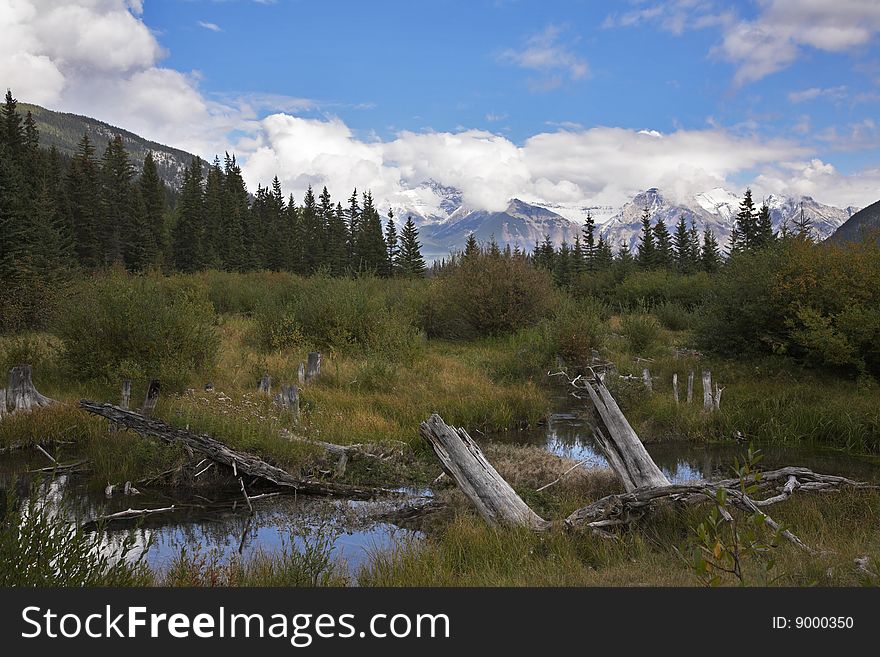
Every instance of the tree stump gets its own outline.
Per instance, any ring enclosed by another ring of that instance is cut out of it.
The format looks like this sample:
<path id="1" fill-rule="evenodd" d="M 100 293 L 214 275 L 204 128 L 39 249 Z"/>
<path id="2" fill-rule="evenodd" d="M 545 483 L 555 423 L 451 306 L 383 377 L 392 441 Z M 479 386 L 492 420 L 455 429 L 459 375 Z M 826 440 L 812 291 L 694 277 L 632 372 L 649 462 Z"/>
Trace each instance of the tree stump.
<path id="1" fill-rule="evenodd" d="M 121 402 L 120 407 L 124 409 L 129 409 L 131 393 L 131 379 L 125 379 L 122 385 Z"/>
<path id="2" fill-rule="evenodd" d="M 687 396 L 686 400 L 688 404 L 691 404 L 693 399 L 694 381 L 694 372 L 695 371 L 691 370 L 688 377 L 687 390 Z"/>
<path id="3" fill-rule="evenodd" d="M 305 377 L 306 381 L 310 381 L 319 375 L 321 366 L 321 354 L 318 352 L 310 352 L 308 355 L 306 373 Z"/>
<path id="4" fill-rule="evenodd" d="M 642 375 L 642 379 L 644 384 L 646 388 L 649 393 L 653 391 L 652 378 L 649 369 L 647 368 L 643 368 Z"/>
<path id="5" fill-rule="evenodd" d="M 676 405 L 679 403 L 679 395 L 678 378 L 678 374 L 674 372 L 672 381 L 673 387 L 673 394 Z"/>
<path id="6" fill-rule="evenodd" d="M 158 379 L 154 379 L 150 381 L 144 403 L 140 412 L 141 415 L 148 418 L 152 416 L 158 401 L 160 390 L 160 383 Z"/>
<path id="7" fill-rule="evenodd" d="M 295 424 L 299 422 L 300 413 L 299 394 L 299 390 L 297 386 L 293 385 L 281 384 L 281 393 L 274 398 L 275 403 L 290 411 L 294 419 Z"/>
<path id="8" fill-rule="evenodd" d="M 305 382 L 305 365 L 302 361 L 298 366 L 297 377 L 298 383 L 301 387 Z"/>
<path id="9" fill-rule="evenodd" d="M 6 389 L 0 389 L 0 421 L 3 417 L 7 412 L 7 398 Z"/>
<path id="10" fill-rule="evenodd" d="M 703 399 L 704 409 L 708 411 L 712 411 L 714 406 L 712 387 L 711 372 L 707 370 L 702 372 Z"/>
<path id="11" fill-rule="evenodd" d="M 28 365 L 20 365 L 10 369 L 7 397 L 12 406 L 12 411 L 28 411 L 34 408 L 45 407 L 56 402 L 37 391 L 32 380 L 32 367 Z"/>
<path id="12" fill-rule="evenodd" d="M 263 376 L 258 383 L 258 389 L 261 393 L 266 395 L 270 395 L 271 389 L 271 378 L 267 371 Z"/>

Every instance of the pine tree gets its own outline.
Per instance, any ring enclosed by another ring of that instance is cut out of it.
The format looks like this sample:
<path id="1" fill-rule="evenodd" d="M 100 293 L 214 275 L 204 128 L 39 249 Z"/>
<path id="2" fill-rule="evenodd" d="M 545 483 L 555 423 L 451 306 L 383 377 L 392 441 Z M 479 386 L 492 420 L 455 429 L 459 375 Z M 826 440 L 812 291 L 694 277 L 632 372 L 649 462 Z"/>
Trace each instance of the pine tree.
<path id="1" fill-rule="evenodd" d="M 756 244 L 757 226 L 757 215 L 752 197 L 751 189 L 747 188 L 740 206 L 735 222 L 735 232 L 731 239 L 731 253 L 739 251 L 748 251 L 754 249 Z"/>
<path id="2" fill-rule="evenodd" d="M 254 265 L 253 245 L 250 229 L 248 192 L 239 167 L 234 156 L 230 157 L 227 152 L 224 163 L 224 182 L 223 211 L 220 232 L 220 256 L 225 268 L 236 271 L 247 271 Z"/>
<path id="3" fill-rule="evenodd" d="M 387 256 L 381 221 L 378 211 L 374 207 L 372 196 L 370 192 L 365 192 L 362 197 L 362 208 L 356 247 L 356 252 L 358 259 L 356 271 L 379 273 L 383 270 L 384 264 Z"/>
<path id="4" fill-rule="evenodd" d="M 101 161 L 101 237 L 102 263 L 106 265 L 120 263 L 130 270 L 141 271 L 155 256 L 158 250 L 155 241 L 143 215 L 144 207 L 133 186 L 134 168 L 124 147 L 121 135 L 117 134 L 109 141 Z"/>
<path id="5" fill-rule="evenodd" d="M 657 260 L 655 242 L 655 236 L 650 223 L 650 212 L 647 205 L 643 209 L 642 224 L 642 231 L 639 240 L 636 257 L 636 261 L 640 268 L 645 269 L 655 268 Z"/>
<path id="6" fill-rule="evenodd" d="M 160 264 L 167 240 L 165 223 L 166 203 L 166 193 L 165 186 L 158 173 L 152 151 L 148 151 L 143 164 L 142 174 L 139 181 L 140 192 L 144 207 L 144 218 L 152 237 L 155 247 L 155 251 L 148 264 L 153 265 Z M 219 172 L 219 160 L 217 166 Z M 222 195 L 222 186 L 220 191 Z"/>
<path id="7" fill-rule="evenodd" d="M 553 278 L 557 285 L 564 286 L 568 286 L 570 283 L 571 250 L 566 241 L 563 240 L 558 251 L 554 259 Z"/>
<path id="8" fill-rule="evenodd" d="M 389 208 L 388 219 L 385 229 L 385 238 L 387 258 L 385 265 L 384 275 L 390 277 L 394 276 L 397 272 L 397 261 L 400 250 L 397 232 L 393 219 L 393 210 Z"/>
<path id="9" fill-rule="evenodd" d="M 759 249 L 765 247 L 773 243 L 775 236 L 773 231 L 770 210 L 765 201 L 759 210 L 756 221 L 756 231 L 754 241 L 754 248 Z"/>
<path id="10" fill-rule="evenodd" d="M 102 265 L 102 251 L 99 233 L 99 215 L 100 193 L 99 171 L 94 149 L 86 133 L 78 144 L 77 150 L 72 160 L 66 183 L 68 206 L 68 222 L 72 228 L 75 253 L 80 264 L 87 268 L 94 268 Z"/>
<path id="11" fill-rule="evenodd" d="M 718 270 L 720 266 L 721 260 L 720 248 L 713 232 L 710 228 L 706 228 L 704 232 L 702 248 L 700 258 L 702 267 L 704 271 L 712 273 Z"/>
<path id="12" fill-rule="evenodd" d="M 348 246 L 349 265 L 352 270 L 357 270 L 359 266 L 359 256 L 357 250 L 357 243 L 360 230 L 361 209 L 358 202 L 358 196 L 356 187 L 349 198 L 347 212 L 349 241 Z"/>
<path id="13" fill-rule="evenodd" d="M 683 215 L 681 215 L 678 222 L 672 239 L 676 268 L 681 273 L 689 273 L 691 269 L 693 257 L 691 251 L 692 243 L 690 233 L 688 229 Z"/>
<path id="14" fill-rule="evenodd" d="M 583 248 L 587 271 L 592 272 L 596 270 L 596 257 L 595 224 L 590 211 L 588 210 L 587 218 L 583 227 L 582 231 L 584 238 L 584 243 Z"/>
<path id="15" fill-rule="evenodd" d="M 609 270 L 613 263 L 614 255 L 610 243 L 605 240 L 604 236 L 600 235 L 597 247 L 596 264 L 599 271 Z"/>
<path id="16" fill-rule="evenodd" d="M 674 261 L 674 254 L 671 237 L 663 219 L 659 219 L 653 228 L 655 241 L 655 262 L 657 267 L 668 269 L 672 268 Z"/>
<path id="17" fill-rule="evenodd" d="M 616 277 L 621 280 L 625 278 L 635 269 L 637 263 L 632 253 L 629 243 L 625 240 L 621 242 L 615 261 Z"/>
<path id="18" fill-rule="evenodd" d="M 801 204 L 799 213 L 794 222 L 794 235 L 799 239 L 809 241 L 813 241 L 813 223 L 811 218 L 805 214 L 802 202 Z"/>
<path id="19" fill-rule="evenodd" d="M 307 274 L 314 274 L 323 262 L 323 234 L 318 204 L 310 184 L 305 195 L 301 209 L 301 231 L 300 235 L 302 243 L 303 261 L 303 271 Z"/>
<path id="20" fill-rule="evenodd" d="M 202 161 L 196 156 L 186 171 L 176 214 L 176 220 L 172 235 L 172 261 L 176 269 L 186 273 L 198 271 L 202 268 L 202 243 L 204 231 L 204 203 L 202 185 Z"/>
<path id="21" fill-rule="evenodd" d="M 0 113 L 0 136 L 4 149 L 4 154 L 16 167 L 19 163 L 21 158 L 25 136 L 22 124 L 22 119 L 17 110 L 17 101 L 13 96 L 11 90 L 7 89 L 4 104 Z M 14 173 L 8 169 L 7 176 Z"/>
<path id="22" fill-rule="evenodd" d="M 469 233 L 465 244 L 465 248 L 463 252 L 463 256 L 465 259 L 470 258 L 476 255 L 480 252 L 480 248 L 475 236 L 473 232 Z"/>
<path id="23" fill-rule="evenodd" d="M 340 203 L 337 204 L 330 217 L 327 232 L 327 244 L 325 260 L 331 273 L 336 276 L 343 276 L 349 267 L 348 248 L 349 239 L 347 226 L 345 218 L 345 213 Z"/>
<path id="24" fill-rule="evenodd" d="M 426 265 L 420 251 L 421 247 L 418 237 L 418 231 L 410 216 L 404 225 L 400 235 L 400 252 L 398 258 L 398 268 L 402 275 L 408 277 L 424 277 L 426 270 Z"/>
<path id="25" fill-rule="evenodd" d="M 571 257 L 571 272 L 573 279 L 585 272 L 587 267 L 580 237 L 580 235 L 576 235 L 574 245 L 572 248 Z"/>
<path id="26" fill-rule="evenodd" d="M 224 268 L 228 266 L 229 255 L 227 246 L 224 239 L 225 205 L 226 196 L 224 175 L 219 158 L 216 156 L 210 167 L 206 178 L 204 198 L 204 239 L 203 243 L 205 264 L 212 267 Z M 146 177 L 147 165 L 145 160 L 144 177 Z M 157 194 L 155 185 L 152 193 Z M 152 159 L 149 153 L 148 158 Z"/>

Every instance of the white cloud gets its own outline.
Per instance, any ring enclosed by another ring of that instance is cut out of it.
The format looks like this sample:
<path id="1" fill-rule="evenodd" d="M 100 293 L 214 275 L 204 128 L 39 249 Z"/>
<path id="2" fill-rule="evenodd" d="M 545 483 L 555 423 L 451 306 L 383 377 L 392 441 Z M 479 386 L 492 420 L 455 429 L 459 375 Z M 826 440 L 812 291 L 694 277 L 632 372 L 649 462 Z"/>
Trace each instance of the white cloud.
<path id="1" fill-rule="evenodd" d="M 542 31 L 528 38 L 523 47 L 519 49 L 508 49 L 498 54 L 498 60 L 503 63 L 508 63 L 541 73 L 542 77 L 530 80 L 530 87 L 537 91 L 551 90 L 563 84 L 563 74 L 567 74 L 568 78 L 572 81 L 580 80 L 589 74 L 589 67 L 586 61 L 572 50 L 571 46 L 561 42 L 560 38 L 565 29 L 555 25 L 550 25 Z"/>
<path id="2" fill-rule="evenodd" d="M 865 207 L 877 200 L 877 191 L 880 187 L 880 168 L 869 168 L 847 175 L 840 172 L 832 165 L 819 159 L 788 162 L 765 169 L 755 180 L 753 187 L 757 194 L 764 195 L 772 193 L 810 196 L 821 202 L 842 207 L 850 206 Z"/>
<path id="3" fill-rule="evenodd" d="M 359 139 L 340 119 L 309 119 L 280 114 L 265 118 L 259 140 L 251 144 L 244 169 L 249 185 L 264 184 L 277 174 L 285 187 L 300 197 L 307 185 L 320 186 L 326 184 L 334 195 L 347 195 L 352 188 L 370 188 L 382 204 L 401 204 L 410 199 L 412 188 L 429 179 L 461 190 L 467 205 L 492 210 L 503 210 L 511 197 L 560 203 L 591 202 L 617 206 L 645 187 L 657 186 L 681 198 L 725 183 L 733 175 L 804 156 L 807 152 L 791 142 L 738 136 L 719 129 L 665 133 L 605 127 L 561 129 L 532 136 L 520 146 L 493 132 L 469 129 L 456 132 L 401 132 L 389 141 Z M 422 198 L 429 204 L 439 199 Z"/>
<path id="4" fill-rule="evenodd" d="M 215 23 L 211 22 L 203 21 L 198 21 L 197 24 L 201 27 L 208 30 L 219 33 L 223 31 L 221 27 Z"/>
<path id="5" fill-rule="evenodd" d="M 835 102 L 839 102 L 845 99 L 848 94 L 848 88 L 844 84 L 839 86 L 823 88 L 817 87 L 813 87 L 797 91 L 793 91 L 788 94 L 789 101 L 793 103 L 800 103 L 810 101 L 819 98 L 827 98 Z"/>

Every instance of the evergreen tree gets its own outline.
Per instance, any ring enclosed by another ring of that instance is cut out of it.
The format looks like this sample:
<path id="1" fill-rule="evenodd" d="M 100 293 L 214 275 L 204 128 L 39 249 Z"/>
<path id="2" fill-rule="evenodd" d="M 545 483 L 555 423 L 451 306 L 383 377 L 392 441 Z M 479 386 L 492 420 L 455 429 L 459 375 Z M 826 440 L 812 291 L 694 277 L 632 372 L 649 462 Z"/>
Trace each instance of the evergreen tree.
<path id="1" fill-rule="evenodd" d="M 385 230 L 385 240 L 387 257 L 383 274 L 389 277 L 394 276 L 397 272 L 397 261 L 400 250 L 397 232 L 393 219 L 393 210 L 389 208 L 388 219 Z"/>
<path id="2" fill-rule="evenodd" d="M 693 259 L 691 250 L 692 246 L 691 236 L 687 226 L 683 215 L 679 218 L 672 241 L 676 268 L 680 273 L 690 273 L 692 266 Z"/>
<path id="3" fill-rule="evenodd" d="M 426 270 L 426 265 L 420 251 L 421 247 L 418 237 L 418 231 L 410 216 L 404 225 L 400 235 L 400 250 L 398 258 L 398 266 L 399 270 L 403 276 L 412 277 L 424 277 Z"/>
<path id="4" fill-rule="evenodd" d="M 198 271 L 202 268 L 202 243 L 204 231 L 204 204 L 202 184 L 202 163 L 200 157 L 195 157 L 185 173 L 172 236 L 172 262 L 177 270 L 188 273 Z"/>
<path id="5" fill-rule="evenodd" d="M 357 190 L 355 187 L 349 199 L 347 212 L 349 241 L 348 248 L 349 262 L 350 266 L 353 270 L 357 270 L 359 266 L 359 256 L 357 250 L 357 243 L 360 230 L 361 209 L 358 202 L 358 197 Z"/>
<path id="6" fill-rule="evenodd" d="M 554 259 L 553 278 L 557 285 L 564 286 L 568 286 L 570 282 L 571 250 L 566 241 L 563 240 L 558 251 Z"/>
<path id="7" fill-rule="evenodd" d="M 306 192 L 301 209 L 301 229 L 300 236 L 302 244 L 303 262 L 303 272 L 310 275 L 318 270 L 323 261 L 323 237 L 322 222 L 317 202 L 310 184 Z"/>
<path id="8" fill-rule="evenodd" d="M 206 179 L 204 197 L 204 240 L 203 247 L 205 264 L 212 267 L 229 268 L 228 262 L 229 258 L 228 246 L 225 242 L 224 234 L 225 214 L 226 210 L 225 205 L 226 195 L 224 173 L 218 156 L 214 160 L 209 169 Z M 156 196 L 154 200 L 158 201 L 158 194 L 161 190 L 154 184 L 152 193 Z M 142 186 L 147 174 L 147 163 L 145 159 L 144 175 L 142 179 Z M 158 216 L 151 219 L 150 223 L 154 224 L 162 219 Z M 152 160 L 150 153 L 147 159 Z M 159 211 L 153 211 L 158 215 Z"/>
<path id="9" fill-rule="evenodd" d="M 583 249 L 580 237 L 580 235 L 576 235 L 574 245 L 572 248 L 571 257 L 571 273 L 573 278 L 577 277 L 581 274 L 586 271 L 587 266 Z"/>
<path id="10" fill-rule="evenodd" d="M 668 269 L 672 268 L 674 261 L 674 254 L 671 237 L 663 219 L 659 219 L 653 228 L 655 243 L 655 263 L 657 267 Z"/>
<path id="11" fill-rule="evenodd" d="M 109 140 L 101 162 L 101 234 L 102 263 L 106 265 L 117 263 L 123 264 L 129 270 L 140 271 L 155 260 L 158 249 L 151 230 L 144 216 L 144 203 L 133 183 L 134 168 L 124 147 L 121 135 L 117 134 Z"/>
<path id="12" fill-rule="evenodd" d="M 756 220 L 756 229 L 754 243 L 754 247 L 759 249 L 769 245 L 776 239 L 773 231 L 770 210 L 765 201 L 759 211 Z"/>
<path id="13" fill-rule="evenodd" d="M 813 241 L 813 224 L 812 220 L 804 211 L 802 202 L 797 218 L 794 221 L 794 233 L 797 238 L 802 240 Z"/>
<path id="14" fill-rule="evenodd" d="M 721 257 L 719 245 L 713 231 L 707 227 L 704 232 L 702 249 L 700 257 L 701 264 L 704 271 L 712 273 L 719 269 L 721 262 Z"/>
<path id="15" fill-rule="evenodd" d="M 224 186 L 222 220 L 220 227 L 220 258 L 225 268 L 236 271 L 246 271 L 252 268 L 254 262 L 252 232 L 250 229 L 248 192 L 239 167 L 234 156 L 230 157 L 227 152 L 224 163 Z"/>
<path id="16" fill-rule="evenodd" d="M 582 230 L 584 238 L 583 249 L 587 272 L 588 271 L 592 272 L 596 270 L 596 257 L 597 253 L 595 237 L 595 223 L 589 210 Z"/>
<path id="17" fill-rule="evenodd" d="M 480 252 L 480 248 L 475 236 L 475 235 L 472 231 L 468 236 L 466 241 L 465 248 L 463 252 L 463 258 L 470 258 L 476 255 Z"/>
<path id="18" fill-rule="evenodd" d="M 602 271 L 608 270 L 613 264 L 614 255 L 610 243 L 604 239 L 604 236 L 600 235 L 597 247 L 596 264 L 597 270 Z"/>
<path id="19" fill-rule="evenodd" d="M 72 160 L 67 179 L 66 189 L 68 222 L 72 228 L 75 253 L 80 264 L 87 268 L 94 268 L 102 265 L 102 251 L 99 233 L 99 214 L 100 192 L 99 171 L 94 149 L 86 133 L 78 144 L 77 150 Z"/>
<path id="20" fill-rule="evenodd" d="M 757 225 L 757 215 L 752 197 L 751 189 L 746 189 L 743 200 L 741 203 L 735 222 L 735 231 L 731 238 L 731 253 L 739 251 L 746 251 L 754 249 L 756 245 Z"/>
<path id="21" fill-rule="evenodd" d="M 642 231 L 639 240 L 636 257 L 636 261 L 640 268 L 645 269 L 655 268 L 657 261 L 654 230 L 653 232 L 650 221 L 650 212 L 647 205 L 643 209 L 642 224 Z"/>
<path id="22" fill-rule="evenodd" d="M 374 206 L 371 192 L 365 192 L 362 197 L 362 207 L 356 249 L 358 260 L 357 271 L 380 273 L 383 269 L 387 254 L 380 216 Z"/>
<path id="23" fill-rule="evenodd" d="M 325 255 L 325 261 L 331 273 L 336 276 L 343 276 L 349 267 L 348 249 L 349 237 L 344 211 L 340 202 L 336 206 L 328 218 L 327 239 L 327 245 Z"/>
<path id="24" fill-rule="evenodd" d="M 634 270 L 637 264 L 628 242 L 624 240 L 621 243 L 615 261 L 616 277 L 621 280 L 625 278 Z"/>
<path id="25" fill-rule="evenodd" d="M 165 250 L 167 239 L 165 219 L 167 201 L 165 185 L 159 176 L 152 151 L 148 151 L 144 159 L 141 177 L 138 182 L 141 199 L 143 203 L 143 216 L 147 229 L 150 233 L 154 252 L 148 255 L 148 265 L 160 265 Z"/>

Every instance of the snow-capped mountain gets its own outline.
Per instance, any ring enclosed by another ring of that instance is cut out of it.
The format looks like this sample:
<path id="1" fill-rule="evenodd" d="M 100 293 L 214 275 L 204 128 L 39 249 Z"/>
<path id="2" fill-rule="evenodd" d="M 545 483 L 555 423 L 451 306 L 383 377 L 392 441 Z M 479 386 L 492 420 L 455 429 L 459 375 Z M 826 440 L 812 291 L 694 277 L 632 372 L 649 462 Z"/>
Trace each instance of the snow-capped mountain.
<path id="1" fill-rule="evenodd" d="M 518 246 L 521 250 L 530 251 L 547 236 L 557 245 L 565 241 L 572 243 L 581 230 L 580 225 L 552 211 L 513 198 L 504 212 L 491 212 L 483 210 L 453 211 L 446 221 L 421 225 L 420 234 L 426 255 L 441 257 L 451 252 L 463 249 L 469 235 L 473 234 L 480 243 L 487 243 L 494 239 L 502 248 L 508 245 L 514 248 Z"/>
<path id="2" fill-rule="evenodd" d="M 652 188 L 638 194 L 621 208 L 600 230 L 601 234 L 617 248 L 625 242 L 634 250 L 638 242 L 644 209 L 647 205 L 652 226 L 662 219 L 671 233 L 682 216 L 689 227 L 693 222 L 700 232 L 711 227 L 722 248 L 728 244 L 735 222 L 741 198 L 729 191 L 719 188 L 697 194 L 687 202 L 672 202 L 658 189 Z M 766 199 L 774 229 L 778 231 L 786 223 L 790 228 L 801 212 L 812 220 L 815 237 L 824 240 L 858 210 L 852 206 L 842 209 L 820 203 L 809 197 L 782 197 L 772 195 Z M 756 199 L 756 205 L 760 205 L 762 199 Z"/>
<path id="3" fill-rule="evenodd" d="M 652 225 L 663 219 L 671 233 L 682 216 L 689 227 L 692 222 L 700 232 L 711 227 L 722 248 L 728 244 L 741 200 L 739 195 L 720 187 L 696 194 L 688 199 L 675 201 L 655 187 L 639 193 L 619 208 L 587 204 L 564 205 L 513 199 L 504 212 L 490 212 L 465 205 L 460 190 L 430 181 L 406 192 L 413 202 L 395 209 L 395 216 L 402 221 L 409 215 L 420 227 L 420 235 L 427 254 L 434 259 L 462 249 L 471 232 L 483 243 L 494 239 L 502 248 L 507 245 L 530 250 L 547 236 L 558 246 L 564 240 L 571 244 L 580 232 L 588 212 L 596 222 L 598 233 L 611 243 L 615 252 L 625 241 L 634 251 L 638 242 L 644 208 L 648 208 Z M 819 203 L 810 197 L 785 197 L 772 195 L 765 199 L 755 198 L 756 206 L 767 201 L 774 229 L 778 231 L 783 224 L 792 225 L 802 210 L 811 220 L 817 238 L 825 239 L 859 209 L 854 207 L 840 208 Z"/>

